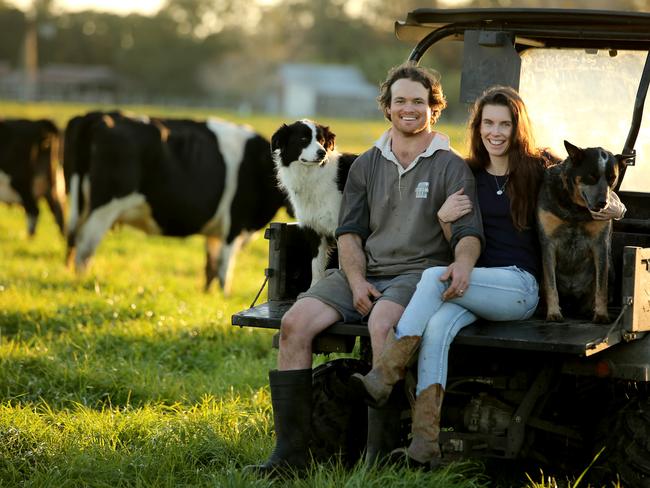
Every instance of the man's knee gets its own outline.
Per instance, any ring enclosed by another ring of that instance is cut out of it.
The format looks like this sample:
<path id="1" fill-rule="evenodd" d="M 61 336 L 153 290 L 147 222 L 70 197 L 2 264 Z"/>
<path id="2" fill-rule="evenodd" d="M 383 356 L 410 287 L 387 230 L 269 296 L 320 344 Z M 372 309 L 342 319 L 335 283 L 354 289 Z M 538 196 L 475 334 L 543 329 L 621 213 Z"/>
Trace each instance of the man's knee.
<path id="1" fill-rule="evenodd" d="M 380 300 L 373 309 L 368 320 L 368 326 L 371 337 L 376 337 L 382 339 L 384 339 L 392 328 L 395 328 L 399 320 L 405 309 L 404 306 L 390 300 Z"/>
<path id="2" fill-rule="evenodd" d="M 387 336 L 389 332 L 396 324 L 390 323 L 386 321 L 377 321 L 369 324 L 368 323 L 368 327 L 371 338 L 375 338 L 383 341 Z"/>
<path id="3" fill-rule="evenodd" d="M 285 313 L 281 320 L 280 335 L 280 341 L 294 341 L 311 342 L 316 335 L 330 325 L 340 319 L 340 314 L 334 309 L 319 300 L 310 297 L 306 297 L 299 300 Z"/>
<path id="4" fill-rule="evenodd" d="M 304 335 L 306 329 L 305 325 L 304 315 L 291 309 L 285 313 L 281 320 L 280 333 L 280 341 L 286 341 Z"/>
<path id="5" fill-rule="evenodd" d="M 388 334 L 390 330 L 394 328 L 397 324 L 399 317 L 394 317 L 377 314 L 376 318 L 372 316 L 368 323 L 368 327 L 371 337 L 376 337 L 384 339 Z"/>

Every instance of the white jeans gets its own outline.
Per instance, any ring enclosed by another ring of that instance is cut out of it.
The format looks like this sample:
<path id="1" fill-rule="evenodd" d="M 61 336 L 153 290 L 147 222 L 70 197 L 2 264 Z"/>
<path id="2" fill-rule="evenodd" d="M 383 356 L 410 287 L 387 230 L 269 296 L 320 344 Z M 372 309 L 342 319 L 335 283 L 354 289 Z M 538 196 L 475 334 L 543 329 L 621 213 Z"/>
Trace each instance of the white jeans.
<path id="1" fill-rule="evenodd" d="M 449 346 L 460 330 L 474 321 L 479 317 L 493 321 L 517 320 L 529 318 L 534 312 L 539 301 L 537 281 L 531 274 L 514 266 L 501 268 L 474 268 L 470 277 L 470 283 L 463 296 L 444 302 L 441 297 L 448 286 L 446 282 L 440 281 L 440 276 L 447 271 L 447 267 L 433 267 L 424 271 L 415 293 L 396 327 L 396 337 L 417 335 L 422 337 L 418 361 L 418 377 L 417 394 L 429 386 L 438 383 L 446 387 Z"/>

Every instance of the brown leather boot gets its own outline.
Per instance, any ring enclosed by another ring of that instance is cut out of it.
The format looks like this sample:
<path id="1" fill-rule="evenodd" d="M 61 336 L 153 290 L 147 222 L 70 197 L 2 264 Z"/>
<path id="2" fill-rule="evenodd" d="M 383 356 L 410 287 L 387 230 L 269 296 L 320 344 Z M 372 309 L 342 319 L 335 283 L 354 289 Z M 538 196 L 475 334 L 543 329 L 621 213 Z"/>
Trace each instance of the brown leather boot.
<path id="1" fill-rule="evenodd" d="M 441 452 L 438 440 L 440 431 L 441 410 L 444 393 L 443 385 L 437 384 L 433 384 L 426 388 L 417 396 L 413 410 L 412 425 L 412 440 L 406 452 L 409 458 L 423 464 L 437 464 L 441 457 Z"/>
<path id="2" fill-rule="evenodd" d="M 378 408 L 384 405 L 387 401 L 395 383 L 404 378 L 407 366 L 417 349 L 421 340 L 421 336 L 405 336 L 397 339 L 393 329 L 390 330 L 383 349 L 373 369 L 364 376 L 358 373 L 351 375 L 351 382 L 364 392 L 366 403 L 373 407 Z"/>

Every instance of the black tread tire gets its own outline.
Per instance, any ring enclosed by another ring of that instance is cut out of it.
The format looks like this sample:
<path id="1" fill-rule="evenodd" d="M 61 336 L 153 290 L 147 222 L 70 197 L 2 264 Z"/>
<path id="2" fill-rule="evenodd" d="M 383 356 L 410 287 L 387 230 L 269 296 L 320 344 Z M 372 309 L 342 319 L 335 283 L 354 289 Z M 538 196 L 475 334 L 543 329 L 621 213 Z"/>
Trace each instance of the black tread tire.
<path id="1" fill-rule="evenodd" d="M 350 386 L 349 379 L 353 373 L 367 373 L 370 367 L 366 362 L 356 359 L 344 358 L 330 361 L 315 368 L 313 374 L 312 419 L 312 430 L 311 453 L 316 462 L 339 461 L 346 467 L 351 467 L 359 460 L 365 448 L 367 432 L 367 407 Z"/>
<path id="2" fill-rule="evenodd" d="M 598 467 L 601 475 L 606 474 L 610 481 L 615 481 L 618 474 L 622 485 L 626 488 L 650 488 L 650 399 L 638 399 L 633 401 L 624 408 L 619 411 L 612 423 L 606 438 L 605 449 L 601 455 L 603 463 Z"/>

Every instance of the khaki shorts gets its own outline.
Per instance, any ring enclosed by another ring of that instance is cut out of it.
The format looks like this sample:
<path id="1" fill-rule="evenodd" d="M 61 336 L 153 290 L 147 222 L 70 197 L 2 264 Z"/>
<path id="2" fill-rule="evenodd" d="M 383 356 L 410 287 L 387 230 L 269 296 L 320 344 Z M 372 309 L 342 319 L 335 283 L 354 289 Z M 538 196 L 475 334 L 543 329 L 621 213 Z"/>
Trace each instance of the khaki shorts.
<path id="1" fill-rule="evenodd" d="M 298 299 L 306 297 L 315 298 L 332 307 L 340 313 L 345 322 L 360 322 L 368 318 L 363 316 L 354 308 L 352 293 L 346 277 L 340 269 L 331 269 L 326 271 L 325 276 L 305 292 L 299 295 Z M 412 296 L 421 277 L 421 273 L 410 273 L 396 276 L 372 277 L 365 278 L 383 294 L 377 301 L 388 300 L 406 307 Z"/>

